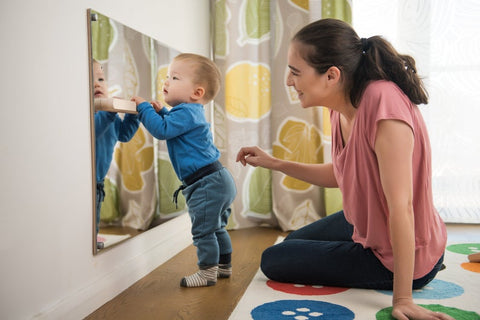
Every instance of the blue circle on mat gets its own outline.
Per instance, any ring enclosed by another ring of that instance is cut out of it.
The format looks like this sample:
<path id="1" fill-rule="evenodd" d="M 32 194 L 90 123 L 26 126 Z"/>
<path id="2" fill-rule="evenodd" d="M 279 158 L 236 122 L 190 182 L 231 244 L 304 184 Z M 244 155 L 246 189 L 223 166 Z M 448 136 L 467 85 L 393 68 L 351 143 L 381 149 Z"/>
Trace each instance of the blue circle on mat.
<path id="1" fill-rule="evenodd" d="M 421 289 L 413 290 L 412 294 L 414 299 L 446 299 L 459 296 L 464 293 L 464 289 L 460 286 L 456 284 L 442 280 L 434 279 L 424 287 Z M 377 290 L 378 292 L 389 295 L 393 295 L 391 290 Z"/>
<path id="2" fill-rule="evenodd" d="M 278 301 L 266 303 L 256 307 L 251 311 L 251 315 L 254 320 L 316 320 L 350 320 L 354 319 L 354 313 L 350 310 L 342 306 L 322 301 L 304 300 L 280 300 Z"/>

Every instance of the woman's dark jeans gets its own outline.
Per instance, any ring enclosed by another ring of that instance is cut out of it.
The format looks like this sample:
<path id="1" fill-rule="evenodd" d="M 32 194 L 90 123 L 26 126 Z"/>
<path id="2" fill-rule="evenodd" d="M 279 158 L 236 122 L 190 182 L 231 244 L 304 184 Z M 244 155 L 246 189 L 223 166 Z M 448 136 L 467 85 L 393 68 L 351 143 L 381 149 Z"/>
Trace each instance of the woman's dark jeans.
<path id="1" fill-rule="evenodd" d="M 343 210 L 315 222 L 289 234 L 284 241 L 265 250 L 262 255 L 261 268 L 264 274 L 270 279 L 280 282 L 303 284 L 387 290 L 393 289 L 393 273 L 386 268 L 382 264 L 370 249 L 364 249 L 362 245 L 352 241 L 353 227 L 345 220 Z M 421 288 L 430 282 L 441 268 L 443 260 L 443 255 L 429 274 L 413 281 L 412 288 L 417 289 Z"/>

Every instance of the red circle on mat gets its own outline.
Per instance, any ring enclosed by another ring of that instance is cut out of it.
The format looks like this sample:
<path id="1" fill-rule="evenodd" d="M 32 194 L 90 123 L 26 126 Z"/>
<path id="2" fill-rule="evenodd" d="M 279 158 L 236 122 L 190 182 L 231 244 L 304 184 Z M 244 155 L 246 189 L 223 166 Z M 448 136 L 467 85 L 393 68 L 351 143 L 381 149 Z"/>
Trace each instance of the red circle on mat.
<path id="1" fill-rule="evenodd" d="M 461 266 L 463 269 L 474 272 L 479 273 L 480 273 L 480 263 L 473 263 L 467 262 L 469 263 L 462 263 Z"/>
<path id="2" fill-rule="evenodd" d="M 305 285 L 286 283 L 282 283 L 270 280 L 268 280 L 267 283 L 268 286 L 275 290 L 291 294 L 306 295 L 327 295 L 339 293 L 348 290 L 348 288 L 338 287 L 319 286 Z"/>

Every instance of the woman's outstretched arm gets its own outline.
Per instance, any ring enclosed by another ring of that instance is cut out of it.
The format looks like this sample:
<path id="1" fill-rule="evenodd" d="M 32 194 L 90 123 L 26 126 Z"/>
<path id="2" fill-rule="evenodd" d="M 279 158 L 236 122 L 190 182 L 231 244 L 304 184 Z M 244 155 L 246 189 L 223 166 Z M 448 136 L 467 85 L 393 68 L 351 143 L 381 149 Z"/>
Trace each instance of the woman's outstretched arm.
<path id="1" fill-rule="evenodd" d="M 272 156 L 257 146 L 251 147 L 244 147 L 240 149 L 237 155 L 236 161 L 241 163 L 244 166 L 248 164 L 257 168 L 257 166 L 273 170 L 279 171 L 294 178 L 319 186 L 333 188 L 338 186 L 338 185 L 333 172 L 333 166 L 331 163 L 321 164 L 312 164 L 302 163 L 279 159 Z"/>

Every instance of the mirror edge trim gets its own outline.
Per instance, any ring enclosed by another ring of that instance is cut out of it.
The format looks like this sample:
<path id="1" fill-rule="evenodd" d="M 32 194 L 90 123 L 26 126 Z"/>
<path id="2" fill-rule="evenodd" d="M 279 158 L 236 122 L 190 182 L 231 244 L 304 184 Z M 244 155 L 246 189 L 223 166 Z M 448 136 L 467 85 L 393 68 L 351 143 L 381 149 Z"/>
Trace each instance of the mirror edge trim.
<path id="1" fill-rule="evenodd" d="M 94 116 L 94 104 L 92 92 L 91 88 L 93 87 L 93 72 L 92 67 L 93 63 L 92 52 L 91 27 L 91 15 L 92 9 L 88 7 L 86 14 L 87 21 L 88 63 L 89 85 L 89 91 L 90 121 L 91 159 L 92 189 L 91 187 L 92 195 L 92 234 L 92 254 L 97 255 L 96 221 L 96 184 L 95 155 L 95 139 Z"/>

